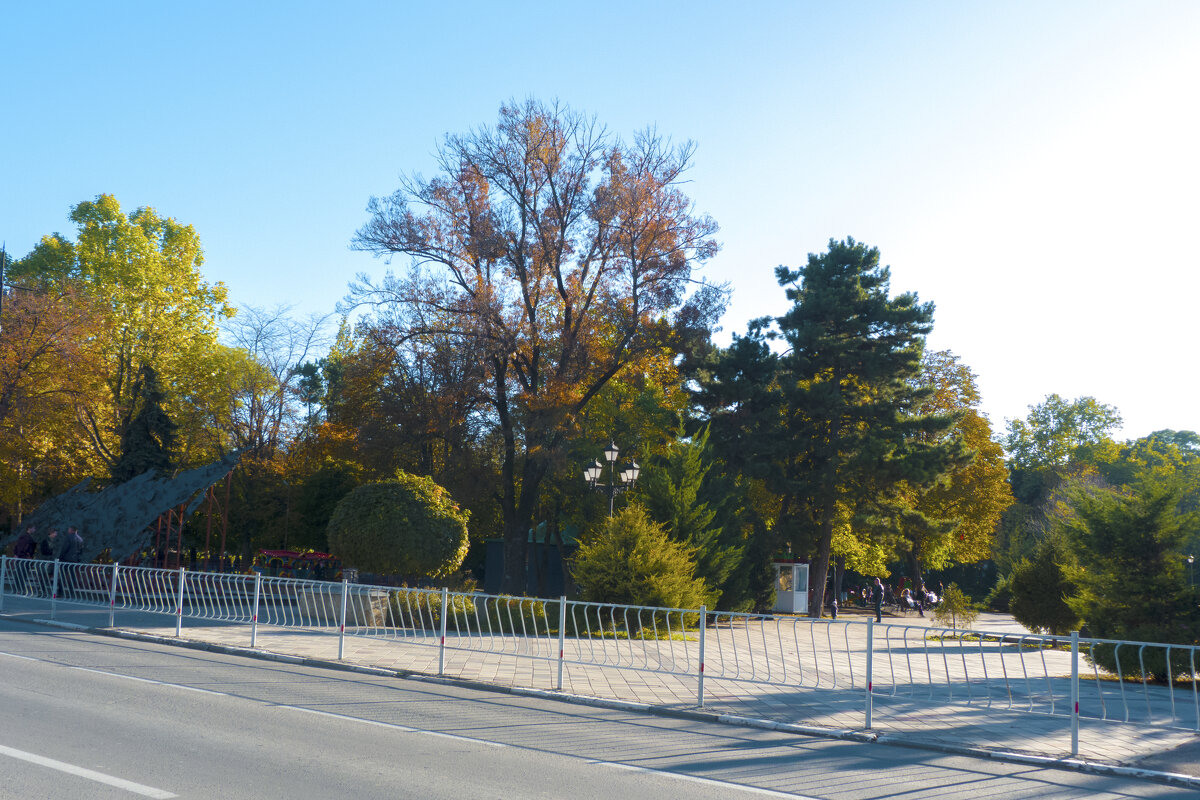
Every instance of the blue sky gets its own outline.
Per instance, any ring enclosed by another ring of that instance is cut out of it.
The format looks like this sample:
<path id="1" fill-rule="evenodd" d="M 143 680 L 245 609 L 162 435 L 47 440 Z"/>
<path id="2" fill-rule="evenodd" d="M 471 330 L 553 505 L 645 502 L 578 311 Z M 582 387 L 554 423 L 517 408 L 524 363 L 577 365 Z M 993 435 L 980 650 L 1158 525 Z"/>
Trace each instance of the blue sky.
<path id="1" fill-rule="evenodd" d="M 978 373 L 985 409 L 998 429 L 1049 393 L 1093 396 L 1120 409 L 1130 438 L 1161 428 L 1200 430 L 1195 348 L 1200 261 L 1195 249 L 1200 213 L 1200 3 L 1194 2 L 959 2 L 366 3 L 9 3 L 0 14 L 5 40 L 0 88 L 7 123 L 0 132 L 0 239 L 19 257 L 52 230 L 70 234 L 69 207 L 105 191 L 129 210 L 145 204 L 196 227 L 206 248 L 205 276 L 226 282 L 236 305 L 293 305 L 299 315 L 331 312 L 356 272 L 382 273 L 385 264 L 347 248 L 370 196 L 393 192 L 399 175 L 432 170 L 431 154 L 441 136 L 494 122 L 501 101 L 532 95 L 587 111 L 624 138 L 647 126 L 698 146 L 689 193 L 721 226 L 722 252 L 703 273 L 734 288 L 723 336 L 787 305 L 772 275 L 776 264 L 799 265 L 833 238 L 852 237 L 880 247 L 897 291 L 912 290 L 938 306 L 931 346 L 955 351 Z"/>

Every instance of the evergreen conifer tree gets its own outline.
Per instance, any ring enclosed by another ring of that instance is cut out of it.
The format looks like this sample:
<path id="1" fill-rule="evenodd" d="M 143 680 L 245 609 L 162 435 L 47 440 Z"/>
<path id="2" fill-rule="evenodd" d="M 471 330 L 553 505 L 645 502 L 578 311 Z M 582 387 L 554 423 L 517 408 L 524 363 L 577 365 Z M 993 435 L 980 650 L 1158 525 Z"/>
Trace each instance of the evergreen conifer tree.
<path id="1" fill-rule="evenodd" d="M 1069 574 L 1073 571 L 1067 543 L 1061 535 L 1049 535 L 1038 544 L 1032 560 L 1023 558 L 1014 566 L 1010 579 L 1011 598 L 1009 608 L 1016 620 L 1032 631 L 1045 631 L 1054 635 L 1065 635 L 1078 628 L 1080 617 L 1068 602 L 1076 595 L 1076 584 Z"/>
<path id="2" fill-rule="evenodd" d="M 717 504 L 709 501 L 708 476 L 712 465 L 709 461 L 708 428 L 704 428 L 689 440 L 681 426 L 663 458 L 650 469 L 643 470 L 641 493 L 646 508 L 652 518 L 661 525 L 671 538 L 692 548 L 695 553 L 696 577 L 702 578 L 710 590 L 709 605 L 716 606 L 721 594 L 721 588 L 741 561 L 744 547 L 724 542 L 724 527 L 719 519 Z"/>
<path id="3" fill-rule="evenodd" d="M 648 516 L 644 508 L 635 504 L 622 509 L 606 521 L 597 532 L 582 542 L 574 558 L 572 576 L 580 587 L 582 600 L 596 602 L 694 609 L 707 602 L 708 590 L 703 580 L 695 575 L 694 551 L 688 546 L 674 540 Z"/>
<path id="4" fill-rule="evenodd" d="M 111 475 L 115 483 L 123 483 L 152 469 L 167 476 L 173 465 L 173 452 L 175 448 L 177 426 L 169 417 L 164 408 L 166 397 L 159 383 L 157 372 L 147 363 L 140 368 L 133 390 L 134 401 L 131 413 L 123 426 L 120 457 L 111 470 Z"/>
<path id="5" fill-rule="evenodd" d="M 812 586 L 825 587 L 840 502 L 850 509 L 881 503 L 901 481 L 911 486 L 930 485 L 955 465 L 971 457 L 959 441 L 942 436 L 957 420 L 954 414 L 919 414 L 919 406 L 930 392 L 913 381 L 919 370 L 926 336 L 932 328 L 933 304 L 920 302 L 913 292 L 889 298 L 890 270 L 879 265 L 879 251 L 848 238 L 843 242 L 831 240 L 827 254 L 809 256 L 807 266 L 798 270 L 778 267 L 775 274 L 794 306 L 776 321 L 791 350 L 782 358 L 779 381 L 784 402 L 784 425 L 788 449 L 781 474 L 786 519 L 795 545 L 802 543 L 814 551 Z M 809 613 L 819 617 L 824 607 L 819 594 Z"/>
<path id="6" fill-rule="evenodd" d="M 1126 491 L 1077 489 L 1072 505 L 1075 515 L 1063 521 L 1082 569 L 1074 573 L 1080 592 L 1069 601 L 1083 619 L 1091 636 L 1106 639 L 1193 645 L 1200 643 L 1200 593 L 1191 583 L 1181 548 L 1200 526 L 1200 514 L 1180 512 L 1179 506 L 1184 488 L 1172 479 L 1158 481 L 1149 477 Z M 1131 648 L 1123 649 L 1119 671 L 1117 665 L 1118 654 L 1111 645 L 1094 647 L 1090 657 L 1106 669 L 1126 675 L 1146 674 L 1162 678 L 1188 671 L 1187 653 L 1177 649 L 1168 668 L 1164 648 L 1149 648 L 1139 656 L 1130 656 Z"/>

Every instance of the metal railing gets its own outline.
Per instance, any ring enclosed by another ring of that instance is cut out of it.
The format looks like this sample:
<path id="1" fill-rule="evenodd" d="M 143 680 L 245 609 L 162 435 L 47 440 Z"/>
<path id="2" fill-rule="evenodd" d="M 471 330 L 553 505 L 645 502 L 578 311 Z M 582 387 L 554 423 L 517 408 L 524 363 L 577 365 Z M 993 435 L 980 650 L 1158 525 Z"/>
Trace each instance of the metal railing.
<path id="1" fill-rule="evenodd" d="M 446 672 L 447 656 L 534 660 L 557 670 L 553 688 L 562 689 L 564 670 L 574 665 L 669 675 L 693 687 L 697 706 L 706 704 L 706 679 L 745 693 L 806 690 L 858 708 L 870 729 L 874 702 L 891 700 L 1069 717 L 1075 754 L 1080 717 L 1200 732 L 1200 690 L 1195 646 L 939 629 L 896 624 L 677 609 L 387 587 L 233 574 L 54 562 L 0 557 L 0 613 L 6 596 L 48 599 L 52 618 L 59 603 L 108 608 L 110 628 L 118 610 L 172 615 L 180 636 L 185 618 L 249 626 L 251 647 L 256 646 L 259 625 L 336 634 L 339 660 L 349 636 L 436 649 L 439 675 Z"/>

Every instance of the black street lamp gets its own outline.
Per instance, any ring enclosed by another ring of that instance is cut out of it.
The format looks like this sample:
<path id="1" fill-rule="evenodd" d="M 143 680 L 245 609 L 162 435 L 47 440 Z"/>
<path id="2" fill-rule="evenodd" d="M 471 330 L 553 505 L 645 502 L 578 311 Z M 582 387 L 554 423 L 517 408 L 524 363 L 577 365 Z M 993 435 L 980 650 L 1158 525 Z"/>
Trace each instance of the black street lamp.
<path id="1" fill-rule="evenodd" d="M 604 451 L 604 456 L 609 466 L 609 480 L 607 485 L 598 483 L 604 468 L 600 461 L 596 460 L 592 464 L 584 466 L 584 477 L 591 489 L 607 492 L 610 501 L 609 508 L 609 517 L 613 516 L 614 499 L 616 494 L 633 487 L 640 472 L 640 467 L 637 462 L 631 459 L 630 466 L 623 469 L 617 474 L 616 465 L 619 455 L 619 449 L 614 440 Z"/>
<path id="2" fill-rule="evenodd" d="M 1186 560 L 1189 567 L 1189 586 L 1194 588 L 1194 566 L 1195 556 L 1190 554 L 1186 556 Z"/>

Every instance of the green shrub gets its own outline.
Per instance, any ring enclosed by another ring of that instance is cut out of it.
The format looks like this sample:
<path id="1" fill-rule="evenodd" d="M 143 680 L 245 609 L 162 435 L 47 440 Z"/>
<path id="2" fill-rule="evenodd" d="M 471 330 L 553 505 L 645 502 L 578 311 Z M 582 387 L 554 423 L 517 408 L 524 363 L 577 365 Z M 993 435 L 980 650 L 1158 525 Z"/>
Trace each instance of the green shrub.
<path id="1" fill-rule="evenodd" d="M 462 630 L 470 630 L 488 633 L 518 633 L 522 632 L 544 634 L 551 626 L 558 628 L 558 602 L 547 602 L 543 600 L 534 600 L 529 597 L 516 597 L 502 596 L 479 599 L 460 611 L 457 607 L 453 609 Z M 552 606 L 547 614 L 547 606 Z"/>
<path id="2" fill-rule="evenodd" d="M 1074 516 L 1066 521 L 1081 568 L 1076 577 L 1081 590 L 1071 603 L 1084 620 L 1090 636 L 1105 639 L 1192 645 L 1200 643 L 1200 596 L 1190 582 L 1181 548 L 1200 523 L 1196 514 L 1179 511 L 1181 488 L 1173 483 L 1148 481 L 1122 491 L 1077 492 L 1073 499 Z M 1167 665 L 1166 648 L 1147 647 L 1139 660 L 1136 648 L 1099 646 L 1090 654 L 1095 664 L 1124 677 L 1142 677 L 1161 680 L 1186 674 L 1191 669 L 1182 651 L 1172 650 L 1171 664 Z"/>
<path id="3" fill-rule="evenodd" d="M 984 605 L 989 609 L 995 612 L 1004 613 L 1010 611 L 1011 597 L 1011 575 L 1000 575 L 993 587 L 984 599 Z"/>
<path id="4" fill-rule="evenodd" d="M 543 636 L 549 633 L 557 634 L 559 617 L 558 602 L 508 596 L 497 598 L 450 592 L 448 596 L 447 630 L 463 633 L 527 634 Z M 421 625 L 434 629 L 440 628 L 442 615 L 442 596 L 440 591 L 412 590 L 395 590 L 390 593 L 391 620 L 394 626 Z"/>
<path id="5" fill-rule="evenodd" d="M 1144 679 L 1165 682 L 1169 680 L 1190 679 L 1193 667 L 1190 652 L 1185 648 L 1170 648 L 1170 666 L 1167 662 L 1168 648 L 1160 645 L 1125 644 L 1120 646 L 1106 643 L 1098 643 L 1089 649 L 1081 648 L 1084 655 L 1096 665 L 1112 674 L 1131 679 Z"/>
<path id="6" fill-rule="evenodd" d="M 679 608 L 696 608 L 706 603 L 707 589 L 704 581 L 696 577 L 692 551 L 688 546 L 670 539 L 660 526 L 651 521 L 642 507 L 632 504 L 608 520 L 599 530 L 580 545 L 573 562 L 572 576 L 581 589 L 582 600 L 594 602 Z"/>
<path id="7" fill-rule="evenodd" d="M 1064 542 L 1058 536 L 1052 536 L 1039 543 L 1035 551 L 1033 561 L 1023 557 L 1014 565 L 1010 580 L 1011 591 L 1010 610 L 1015 620 L 1033 632 L 1046 632 L 1056 635 L 1064 635 L 1078 629 L 1081 619 L 1068 602 L 1077 592 L 1076 584 L 1068 575 L 1070 557 Z"/>
<path id="8" fill-rule="evenodd" d="M 328 537 L 331 550 L 348 566 L 379 574 L 397 574 L 411 579 L 445 577 L 458 568 L 465 557 L 468 545 L 468 512 L 460 509 L 451 499 L 448 492 L 428 478 L 398 472 L 396 480 L 357 487 L 339 502 L 329 523 Z"/>

